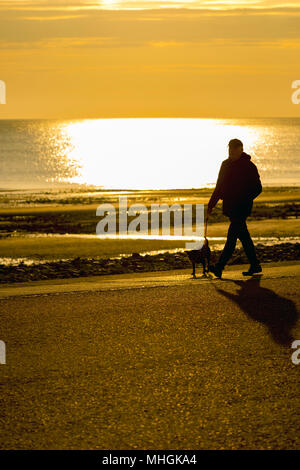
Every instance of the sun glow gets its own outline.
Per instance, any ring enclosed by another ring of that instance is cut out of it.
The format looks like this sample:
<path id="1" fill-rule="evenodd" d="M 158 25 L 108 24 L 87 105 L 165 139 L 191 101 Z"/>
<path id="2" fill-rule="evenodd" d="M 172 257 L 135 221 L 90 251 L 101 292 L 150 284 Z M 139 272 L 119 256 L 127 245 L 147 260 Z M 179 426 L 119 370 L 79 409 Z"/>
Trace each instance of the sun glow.
<path id="1" fill-rule="evenodd" d="M 100 6 L 104 7 L 106 9 L 113 9 L 118 8 L 118 9 L 122 7 L 122 2 L 121 2 L 117 0 L 102 0 L 98 3 L 100 3 Z"/>
<path id="2" fill-rule="evenodd" d="M 164 9 L 173 9 L 180 8 L 203 10 L 207 9 L 216 10 L 229 10 L 237 8 L 253 8 L 262 9 L 268 7 L 281 7 L 286 5 L 283 1 L 277 0 L 207 0 L 203 1 L 195 0 L 93 0 L 96 2 L 89 7 L 90 8 L 114 9 L 123 10 L 139 10 Z M 298 1 L 289 2 L 288 6 L 298 6 Z"/>

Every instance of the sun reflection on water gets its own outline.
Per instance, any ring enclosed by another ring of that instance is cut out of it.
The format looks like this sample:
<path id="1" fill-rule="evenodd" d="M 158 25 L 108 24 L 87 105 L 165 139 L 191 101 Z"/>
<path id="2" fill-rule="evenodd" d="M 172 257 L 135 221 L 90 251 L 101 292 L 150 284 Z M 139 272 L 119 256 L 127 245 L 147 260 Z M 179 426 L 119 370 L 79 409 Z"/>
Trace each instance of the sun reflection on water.
<path id="1" fill-rule="evenodd" d="M 129 119 L 108 119 L 86 120 L 68 123 L 63 126 L 62 130 L 69 143 L 66 152 L 70 162 L 78 168 L 78 175 L 72 178 L 72 182 L 115 188 L 150 189 L 199 187 L 209 185 L 215 182 L 221 162 L 227 157 L 227 143 L 232 138 L 238 138 L 243 141 L 245 150 L 249 153 L 255 151 L 255 143 L 262 140 L 262 130 L 254 126 L 235 124 L 233 120 L 168 118 L 133 118 Z"/>

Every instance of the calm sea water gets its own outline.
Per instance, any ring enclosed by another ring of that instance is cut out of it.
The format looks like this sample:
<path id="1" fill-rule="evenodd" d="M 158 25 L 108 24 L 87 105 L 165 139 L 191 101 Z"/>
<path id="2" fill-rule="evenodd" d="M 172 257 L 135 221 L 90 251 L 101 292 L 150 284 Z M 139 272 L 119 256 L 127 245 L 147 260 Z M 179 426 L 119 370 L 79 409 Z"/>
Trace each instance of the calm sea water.
<path id="1" fill-rule="evenodd" d="M 0 120 L 0 168 L 1 176 L 0 189 L 45 188 L 75 183 L 86 185 L 94 185 L 106 188 L 141 189 L 197 188 L 213 185 L 216 181 L 220 164 L 227 156 L 227 143 L 232 138 L 238 138 L 243 141 L 245 151 L 250 154 L 259 171 L 263 185 L 300 185 L 300 118 L 238 119 L 207 119 L 161 118 L 147 119 L 133 118 L 129 119 L 103 119 L 66 121 L 44 120 Z"/>

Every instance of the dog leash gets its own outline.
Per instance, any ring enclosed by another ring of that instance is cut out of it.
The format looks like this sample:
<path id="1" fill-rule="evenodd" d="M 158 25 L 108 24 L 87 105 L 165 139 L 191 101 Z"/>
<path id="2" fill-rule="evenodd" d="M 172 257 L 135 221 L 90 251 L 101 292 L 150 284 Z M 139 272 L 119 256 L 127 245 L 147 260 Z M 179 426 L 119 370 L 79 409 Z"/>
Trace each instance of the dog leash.
<path id="1" fill-rule="evenodd" d="M 208 217 L 206 217 L 205 220 L 204 235 L 204 240 L 208 239 L 207 238 L 207 229 L 208 221 Z"/>

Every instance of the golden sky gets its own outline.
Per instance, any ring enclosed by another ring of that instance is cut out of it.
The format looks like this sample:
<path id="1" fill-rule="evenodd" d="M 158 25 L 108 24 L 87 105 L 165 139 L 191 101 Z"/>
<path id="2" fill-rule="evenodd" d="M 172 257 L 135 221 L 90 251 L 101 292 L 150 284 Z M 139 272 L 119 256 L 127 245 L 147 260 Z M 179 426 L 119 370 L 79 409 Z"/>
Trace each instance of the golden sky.
<path id="1" fill-rule="evenodd" d="M 300 116 L 300 105 L 291 104 L 292 82 L 300 78 L 300 0 L 237 0 L 129 1 L 105 0 L 0 0 L 0 79 L 6 82 L 8 104 L 0 105 L 0 118 L 180 117 L 218 117 Z"/>

